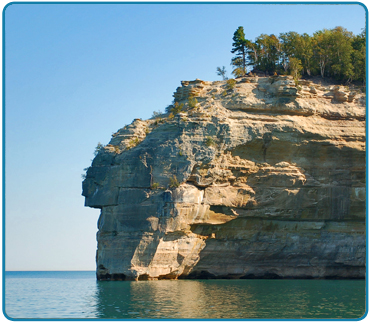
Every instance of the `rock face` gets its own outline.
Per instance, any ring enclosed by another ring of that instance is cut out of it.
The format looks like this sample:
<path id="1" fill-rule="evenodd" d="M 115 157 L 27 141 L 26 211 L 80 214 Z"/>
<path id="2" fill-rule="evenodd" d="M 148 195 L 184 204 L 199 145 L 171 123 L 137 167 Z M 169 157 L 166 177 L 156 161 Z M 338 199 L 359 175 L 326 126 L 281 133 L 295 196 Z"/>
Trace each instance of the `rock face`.
<path id="1" fill-rule="evenodd" d="M 183 110 L 173 117 L 165 115 L 145 121 L 137 119 L 114 134 L 109 144 L 100 150 L 87 171 L 83 186 L 86 206 L 102 209 L 98 224 L 97 279 L 128 280 L 190 278 L 361 278 L 365 277 L 366 233 L 365 95 L 341 86 L 323 86 L 303 79 L 297 87 L 290 76 L 273 77 L 247 77 L 237 80 L 236 86 L 228 85 L 226 81 L 208 82 L 199 80 L 183 82 L 174 95 L 176 103 L 183 104 Z M 197 98 L 196 108 L 188 103 L 191 95 Z"/>

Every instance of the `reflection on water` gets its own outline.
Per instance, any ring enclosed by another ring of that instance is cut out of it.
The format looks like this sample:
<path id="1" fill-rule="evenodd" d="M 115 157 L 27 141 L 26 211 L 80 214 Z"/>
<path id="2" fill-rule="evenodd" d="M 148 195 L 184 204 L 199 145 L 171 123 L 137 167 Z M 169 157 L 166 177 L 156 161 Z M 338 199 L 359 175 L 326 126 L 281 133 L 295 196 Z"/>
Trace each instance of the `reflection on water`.
<path id="1" fill-rule="evenodd" d="M 5 313 L 12 318 L 50 319 L 107 318 L 133 319 L 137 318 L 152 319 L 170 318 L 175 319 L 216 319 L 220 318 L 239 319 L 267 318 L 271 319 L 286 318 L 296 319 L 303 318 L 359 318 L 365 313 L 365 280 L 178 280 L 145 281 L 133 282 L 125 281 L 119 282 L 95 281 L 95 272 L 7 272 L 5 290 Z"/>
<path id="2" fill-rule="evenodd" d="M 195 280 L 165 281 L 118 282 L 97 282 L 97 295 L 96 312 L 98 318 L 176 318 L 197 318 L 201 319 L 230 318 L 243 319 L 252 318 L 359 318 L 365 313 L 365 282 L 356 280 L 349 281 L 327 280 Z"/>

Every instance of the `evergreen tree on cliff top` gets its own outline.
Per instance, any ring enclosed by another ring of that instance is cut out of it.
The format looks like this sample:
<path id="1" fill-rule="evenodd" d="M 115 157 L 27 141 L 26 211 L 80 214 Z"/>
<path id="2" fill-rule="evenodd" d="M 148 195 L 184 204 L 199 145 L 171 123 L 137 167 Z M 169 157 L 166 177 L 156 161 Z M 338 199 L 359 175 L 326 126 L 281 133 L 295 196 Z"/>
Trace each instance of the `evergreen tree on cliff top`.
<path id="1" fill-rule="evenodd" d="M 246 73 L 246 60 L 247 48 L 249 41 L 245 39 L 244 29 L 240 26 L 235 32 L 233 37 L 233 41 L 231 53 L 235 54 L 236 52 L 236 56 L 232 59 L 231 65 L 235 67 L 232 73 L 236 76 L 244 76 Z"/>

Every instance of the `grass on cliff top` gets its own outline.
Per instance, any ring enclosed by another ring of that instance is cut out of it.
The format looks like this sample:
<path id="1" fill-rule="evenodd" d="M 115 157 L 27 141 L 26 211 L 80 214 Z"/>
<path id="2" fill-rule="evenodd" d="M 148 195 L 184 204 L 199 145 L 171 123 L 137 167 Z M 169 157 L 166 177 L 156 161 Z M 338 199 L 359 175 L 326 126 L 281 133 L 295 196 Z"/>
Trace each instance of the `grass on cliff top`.
<path id="1" fill-rule="evenodd" d="M 169 187 L 172 188 L 176 188 L 180 186 L 180 184 L 176 176 L 174 174 L 173 177 L 170 177 L 170 182 Z"/>

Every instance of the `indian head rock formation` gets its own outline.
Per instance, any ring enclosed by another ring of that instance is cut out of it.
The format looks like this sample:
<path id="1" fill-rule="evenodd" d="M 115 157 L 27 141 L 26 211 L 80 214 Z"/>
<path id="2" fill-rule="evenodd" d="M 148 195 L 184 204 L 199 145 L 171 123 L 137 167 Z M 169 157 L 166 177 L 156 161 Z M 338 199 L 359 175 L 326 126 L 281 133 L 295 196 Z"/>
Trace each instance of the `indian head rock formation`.
<path id="1" fill-rule="evenodd" d="M 361 91 L 338 85 L 323 85 L 318 82 L 303 80 L 295 82 L 291 76 L 258 77 L 251 75 L 233 81 L 183 81 L 174 94 L 174 110 L 147 120 L 138 119 L 114 133 L 110 142 L 100 149 L 87 171 L 83 184 L 85 206 L 102 209 L 98 223 L 97 276 L 98 280 L 136 280 L 198 278 L 364 278 L 366 255 L 366 140 L 365 125 L 366 97 Z"/>

